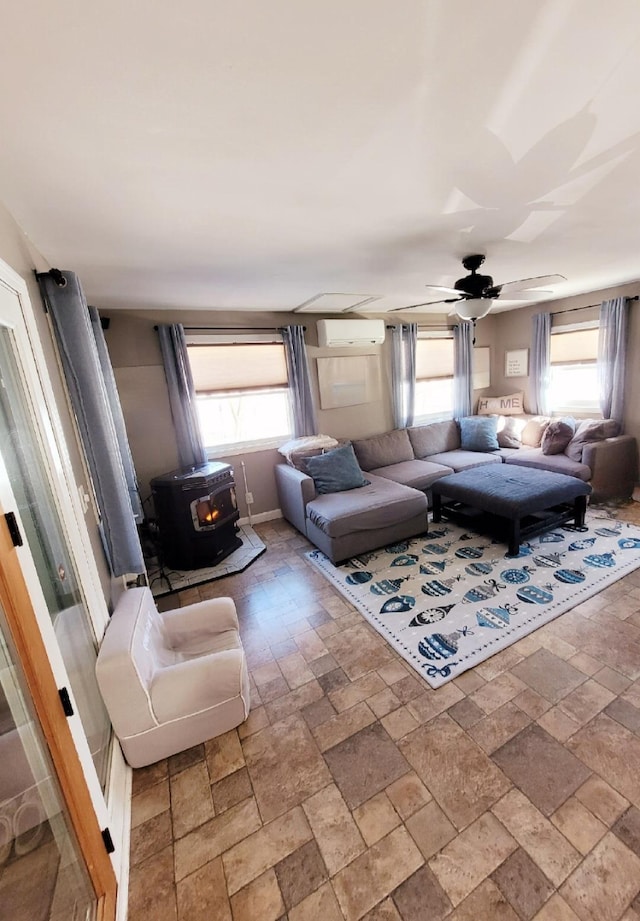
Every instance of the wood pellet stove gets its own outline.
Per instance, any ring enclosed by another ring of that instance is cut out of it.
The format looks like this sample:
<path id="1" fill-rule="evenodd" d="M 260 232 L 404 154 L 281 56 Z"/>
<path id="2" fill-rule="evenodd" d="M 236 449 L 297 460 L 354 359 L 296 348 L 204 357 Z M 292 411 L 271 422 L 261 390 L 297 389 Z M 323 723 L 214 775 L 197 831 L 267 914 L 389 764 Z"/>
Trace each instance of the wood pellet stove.
<path id="1" fill-rule="evenodd" d="M 228 463 L 209 462 L 198 467 L 170 472 L 154 478 L 150 483 L 158 524 L 162 565 L 181 570 L 187 570 L 213 566 L 243 544 L 237 533 L 238 511 L 237 507 L 233 469 Z"/>

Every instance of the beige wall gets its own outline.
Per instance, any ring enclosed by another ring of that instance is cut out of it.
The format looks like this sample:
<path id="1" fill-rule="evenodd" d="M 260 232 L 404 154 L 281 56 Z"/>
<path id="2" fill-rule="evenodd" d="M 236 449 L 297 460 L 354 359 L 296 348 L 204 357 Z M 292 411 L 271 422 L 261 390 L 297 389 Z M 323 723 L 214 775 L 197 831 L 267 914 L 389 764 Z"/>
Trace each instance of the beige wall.
<path id="1" fill-rule="evenodd" d="M 69 412 L 66 394 L 61 378 L 47 317 L 44 311 L 38 285 L 33 271 L 47 271 L 49 266 L 42 257 L 30 244 L 26 235 L 2 205 L 0 205 L 0 258 L 26 281 L 46 362 L 48 374 L 61 421 L 63 438 L 69 455 L 75 482 L 90 491 L 76 438 L 75 427 Z M 96 561 L 105 597 L 109 602 L 111 595 L 111 577 L 105 558 L 95 519 L 90 509 L 86 518 L 91 541 L 91 548 Z"/>
<path id="2" fill-rule="evenodd" d="M 145 507 L 149 511 L 150 479 L 178 467 L 178 456 L 157 335 L 153 326 L 158 323 L 180 322 L 185 326 L 239 328 L 273 328 L 290 324 L 304 324 L 319 431 L 337 438 L 359 438 L 391 429 L 393 425 L 389 378 L 391 338 L 388 330 L 384 345 L 350 349 L 319 348 L 316 323 L 319 317 L 280 313 L 186 311 L 113 311 L 106 337 L 122 402 L 131 447 Z M 376 359 L 380 377 L 379 397 L 367 403 L 333 409 L 321 409 L 318 389 L 317 358 L 351 357 L 371 354 Z M 220 457 L 234 467 L 239 507 L 243 518 L 248 514 L 245 501 L 244 474 L 254 498 L 252 513 L 256 515 L 272 512 L 279 507 L 273 469 L 281 459 L 276 448 L 243 454 Z M 489 316 L 476 326 L 476 346 L 492 344 L 495 319 Z M 447 319 L 443 317 L 428 317 L 424 326 L 442 326 Z M 484 392 L 478 390 L 476 398 Z"/>
<path id="3" fill-rule="evenodd" d="M 509 394 L 521 390 L 525 391 L 525 408 L 529 407 L 530 383 L 529 377 L 520 378 L 504 377 L 504 351 L 530 347 L 533 314 L 546 310 L 553 314 L 552 324 L 580 322 L 598 318 L 599 305 L 603 300 L 622 296 L 631 297 L 640 293 L 640 283 L 606 289 L 544 304 L 538 304 L 493 315 L 494 329 L 492 345 L 492 382 L 491 393 L 495 395 Z M 640 302 L 631 301 L 630 306 L 630 317 L 627 356 L 625 419 L 625 432 L 640 439 Z M 478 329 L 486 321 L 482 320 L 478 322 Z M 568 310 L 572 313 L 559 313 Z"/>

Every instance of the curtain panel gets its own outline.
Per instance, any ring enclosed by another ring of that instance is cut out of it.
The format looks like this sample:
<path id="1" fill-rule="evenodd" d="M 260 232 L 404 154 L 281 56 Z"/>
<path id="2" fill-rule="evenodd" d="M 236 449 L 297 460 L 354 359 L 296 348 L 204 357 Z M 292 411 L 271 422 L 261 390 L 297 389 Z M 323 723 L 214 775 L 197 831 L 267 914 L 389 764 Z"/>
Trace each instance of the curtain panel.
<path id="1" fill-rule="evenodd" d="M 532 321 L 532 339 L 530 368 L 531 388 L 531 412 L 535 414 L 549 415 L 550 357 L 551 314 L 547 312 L 534 314 Z"/>
<path id="2" fill-rule="evenodd" d="M 109 397 L 87 303 L 78 277 L 72 272 L 55 271 L 37 275 L 43 298 L 50 314 L 67 386 L 92 480 L 101 517 L 101 526 L 105 548 L 113 574 L 118 576 L 130 573 L 145 573 L 145 567 L 132 506 L 132 496 L 128 482 Z"/>
<path id="3" fill-rule="evenodd" d="M 299 325 L 294 325 L 281 328 L 285 350 L 289 387 L 291 392 L 294 427 L 294 437 L 316 435 L 318 431 L 315 411 L 312 395 L 307 354 L 304 338 L 304 327 Z"/>
<path id="4" fill-rule="evenodd" d="M 183 325 L 179 324 L 164 324 L 157 327 L 178 451 L 180 466 L 184 468 L 197 467 L 207 462 L 207 455 L 202 436 L 197 412 L 195 390 L 187 351 Z"/>
<path id="5" fill-rule="evenodd" d="M 392 332 L 391 376 L 392 386 L 392 400 L 394 427 L 398 429 L 413 425 L 415 402 L 417 323 L 394 325 Z"/>
<path id="6" fill-rule="evenodd" d="M 624 421 L 624 391 L 626 364 L 626 351 L 628 316 L 628 299 L 623 297 L 601 302 L 598 347 L 598 375 L 600 394 L 600 406 L 603 417 L 614 419 L 621 425 L 621 431 Z"/>
<path id="7" fill-rule="evenodd" d="M 454 388 L 453 411 L 454 419 L 464 418 L 472 414 L 473 402 L 473 322 L 460 321 L 454 329 Z"/>

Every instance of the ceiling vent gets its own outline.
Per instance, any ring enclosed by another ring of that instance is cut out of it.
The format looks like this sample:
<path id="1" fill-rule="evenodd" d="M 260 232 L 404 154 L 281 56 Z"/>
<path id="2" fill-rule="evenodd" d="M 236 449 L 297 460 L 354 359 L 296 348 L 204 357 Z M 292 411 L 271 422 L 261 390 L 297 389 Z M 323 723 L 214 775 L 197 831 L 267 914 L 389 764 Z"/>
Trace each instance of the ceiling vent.
<path id="1" fill-rule="evenodd" d="M 383 319 L 323 319 L 317 321 L 318 343 L 320 347 L 358 347 L 383 344 L 385 337 L 385 325 Z"/>

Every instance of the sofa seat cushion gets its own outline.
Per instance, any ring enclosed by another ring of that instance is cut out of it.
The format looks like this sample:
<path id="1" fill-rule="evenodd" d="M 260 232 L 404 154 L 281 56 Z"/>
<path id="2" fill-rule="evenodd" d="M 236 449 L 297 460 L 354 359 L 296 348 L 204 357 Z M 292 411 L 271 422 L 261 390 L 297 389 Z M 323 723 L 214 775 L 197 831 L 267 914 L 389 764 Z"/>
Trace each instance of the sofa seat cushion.
<path id="1" fill-rule="evenodd" d="M 436 480 L 453 472 L 452 467 L 421 460 L 413 460 L 374 469 L 371 473 L 423 491 L 429 488 Z"/>
<path id="2" fill-rule="evenodd" d="M 448 466 L 455 472 L 488 464 L 502 463 L 502 459 L 498 452 L 486 453 L 482 452 L 468 451 L 459 449 L 440 454 L 432 455 L 424 459 L 433 463 Z"/>
<path id="3" fill-rule="evenodd" d="M 375 436 L 352 441 L 355 454 L 362 469 L 367 471 L 397 463 L 414 459 L 414 455 L 410 440 L 406 429 L 398 429 Z"/>
<path id="4" fill-rule="evenodd" d="M 573 460 L 565 454 L 544 455 L 541 448 L 521 449 L 505 459 L 505 463 L 512 464 L 544 470 L 556 473 L 560 473 L 576 477 L 586 482 L 591 479 L 592 471 L 587 465 Z"/>
<path id="5" fill-rule="evenodd" d="M 440 454 L 454 450 L 459 449 L 461 444 L 458 424 L 453 419 L 419 426 L 410 427 L 407 431 L 416 458 L 429 460 L 432 455 Z"/>
<path id="6" fill-rule="evenodd" d="M 370 484 L 357 489 L 331 494 L 319 495 L 307 504 L 307 515 L 312 523 L 331 538 L 341 537 L 354 532 L 386 528 L 411 518 L 424 511 L 426 527 L 427 499 L 423 492 L 382 477 L 369 473 Z"/>

